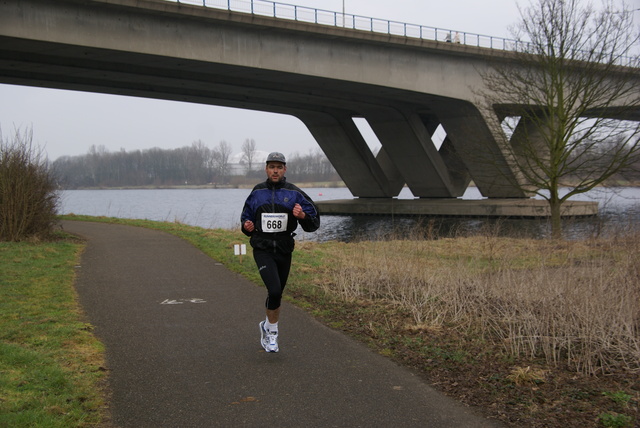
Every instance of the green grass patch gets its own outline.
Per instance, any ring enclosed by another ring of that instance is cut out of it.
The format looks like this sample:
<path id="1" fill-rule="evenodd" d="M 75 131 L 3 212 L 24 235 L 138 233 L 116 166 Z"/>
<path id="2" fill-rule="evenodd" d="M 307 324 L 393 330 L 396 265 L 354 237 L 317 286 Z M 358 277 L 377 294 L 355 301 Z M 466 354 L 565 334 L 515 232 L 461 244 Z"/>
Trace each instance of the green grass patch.
<path id="1" fill-rule="evenodd" d="M 0 242 L 0 349 L 0 426 L 15 427 L 70 427 L 91 425 L 100 421 L 104 403 L 100 387 L 103 376 L 103 346 L 90 332 L 78 304 L 73 286 L 74 267 L 83 246 L 80 242 L 68 239 L 61 239 L 55 242 L 33 243 L 14 243 Z"/>
<path id="2" fill-rule="evenodd" d="M 609 428 L 629 428 L 633 426 L 633 419 L 631 416 L 614 413 L 604 413 L 599 416 L 599 420 L 602 426 Z"/>

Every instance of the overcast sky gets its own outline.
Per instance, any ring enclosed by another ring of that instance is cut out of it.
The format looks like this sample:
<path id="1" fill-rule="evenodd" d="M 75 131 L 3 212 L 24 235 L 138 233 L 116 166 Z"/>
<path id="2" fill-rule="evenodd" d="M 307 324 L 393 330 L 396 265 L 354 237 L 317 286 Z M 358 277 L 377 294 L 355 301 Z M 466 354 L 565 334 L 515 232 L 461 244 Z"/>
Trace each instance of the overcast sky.
<path id="1" fill-rule="evenodd" d="M 253 111 L 138 98 L 36 88 L 0 84 L 0 124 L 4 138 L 11 135 L 16 127 L 32 127 L 34 142 L 45 149 L 51 161 L 66 154 L 72 156 L 86 154 L 91 145 L 103 145 L 110 151 L 117 151 L 123 148 L 127 151 L 157 147 L 166 149 L 186 146 L 199 139 L 212 148 L 223 140 L 230 144 L 235 152 L 240 151 L 242 142 L 248 138 L 255 139 L 258 150 L 269 151 L 277 150 L 289 155 L 296 152 L 304 154 L 319 147 L 302 123 L 292 117 Z M 518 4 L 527 5 L 529 0 L 497 0 L 487 1 L 469 0 L 344 0 L 345 13 L 480 34 L 506 37 L 510 35 L 508 28 L 519 20 Z M 342 12 L 343 0 L 289 0 L 279 2 Z M 631 4 L 640 6 L 640 0 L 631 0 Z"/>

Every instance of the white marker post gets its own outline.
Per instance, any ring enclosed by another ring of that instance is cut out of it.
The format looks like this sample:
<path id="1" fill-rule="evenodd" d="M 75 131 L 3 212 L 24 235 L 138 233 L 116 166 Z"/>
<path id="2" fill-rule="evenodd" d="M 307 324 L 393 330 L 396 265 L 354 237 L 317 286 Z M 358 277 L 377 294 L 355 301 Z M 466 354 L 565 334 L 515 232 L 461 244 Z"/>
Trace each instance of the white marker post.
<path id="1" fill-rule="evenodd" d="M 240 263 L 242 263 L 242 256 L 245 255 L 246 255 L 246 245 L 244 244 L 234 244 L 234 255 L 239 256 L 240 256 Z"/>

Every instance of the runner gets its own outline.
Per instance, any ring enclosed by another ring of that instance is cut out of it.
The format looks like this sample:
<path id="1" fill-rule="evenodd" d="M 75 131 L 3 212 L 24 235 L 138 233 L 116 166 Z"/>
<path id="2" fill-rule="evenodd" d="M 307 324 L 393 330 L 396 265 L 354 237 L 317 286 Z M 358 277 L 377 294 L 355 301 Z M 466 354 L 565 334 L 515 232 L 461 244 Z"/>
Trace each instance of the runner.
<path id="1" fill-rule="evenodd" d="M 262 279 L 268 291 L 266 302 L 266 319 L 260 322 L 261 344 L 266 352 L 278 352 L 278 325 L 282 295 L 289 275 L 295 242 L 294 238 L 298 223 L 305 232 L 313 232 L 319 228 L 320 218 L 317 208 L 309 196 L 296 186 L 286 181 L 286 159 L 282 153 L 272 152 L 267 157 L 265 170 L 267 177 L 266 181 L 256 185 L 245 202 L 241 216 L 242 232 L 249 237 L 255 261 Z"/>

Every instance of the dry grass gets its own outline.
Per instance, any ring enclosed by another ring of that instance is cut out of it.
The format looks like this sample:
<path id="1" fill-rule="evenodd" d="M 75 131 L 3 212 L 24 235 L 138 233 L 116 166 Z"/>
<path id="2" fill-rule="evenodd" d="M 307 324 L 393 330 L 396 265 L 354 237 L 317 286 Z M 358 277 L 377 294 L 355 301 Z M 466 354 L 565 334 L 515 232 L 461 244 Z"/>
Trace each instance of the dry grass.
<path id="1" fill-rule="evenodd" d="M 348 300 L 384 301 L 411 311 L 415 325 L 431 328 L 449 327 L 476 331 L 483 339 L 501 344 L 506 352 L 516 357 L 534 358 L 543 357 L 549 365 L 565 367 L 586 374 L 600 374 L 621 369 L 640 370 L 640 277 L 638 267 L 640 261 L 639 236 L 631 236 L 575 242 L 568 242 L 497 238 L 489 236 L 425 241 L 385 241 L 336 245 L 335 263 L 332 269 L 332 282 L 324 287 Z"/>

